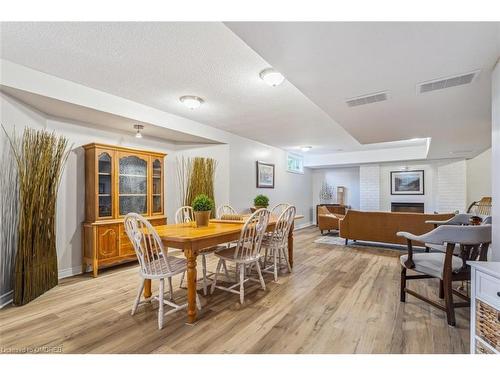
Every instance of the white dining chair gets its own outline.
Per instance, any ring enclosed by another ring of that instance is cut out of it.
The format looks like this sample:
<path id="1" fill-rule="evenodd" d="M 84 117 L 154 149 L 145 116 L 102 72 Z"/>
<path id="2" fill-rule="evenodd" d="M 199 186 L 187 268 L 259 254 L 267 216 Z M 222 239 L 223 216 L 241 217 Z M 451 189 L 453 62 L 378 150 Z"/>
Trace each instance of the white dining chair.
<path id="1" fill-rule="evenodd" d="M 259 262 L 260 258 L 260 249 L 263 237 L 267 227 L 270 213 L 265 209 L 259 209 L 248 218 L 241 231 L 240 237 L 235 246 L 216 251 L 215 254 L 219 259 L 211 288 L 211 294 L 216 288 L 240 295 L 240 303 L 244 304 L 244 284 L 249 280 L 261 283 L 262 290 L 266 289 Z M 217 284 L 219 272 L 221 268 L 226 266 L 226 262 L 234 263 L 236 269 L 239 269 L 239 281 L 228 288 Z M 245 278 L 247 267 L 252 267 L 255 266 L 259 276 L 259 280 L 249 277 Z M 239 286 L 239 291 L 235 290 Z"/>
<path id="2" fill-rule="evenodd" d="M 207 255 L 212 254 L 216 250 L 216 246 L 212 250 L 208 249 L 204 249 L 203 253 L 201 254 L 202 258 L 202 279 L 203 291 L 204 295 L 207 295 L 208 290 L 208 286 L 212 283 L 212 279 L 213 273 L 209 273 L 207 270 Z M 194 221 L 194 212 L 192 206 L 182 206 L 176 211 L 175 216 L 175 224 L 188 223 Z M 182 287 L 185 276 L 185 272 L 181 275 L 180 287 Z M 225 268 L 226 275 L 228 275 L 227 269 Z"/>
<path id="3" fill-rule="evenodd" d="M 295 206 L 288 206 L 281 214 L 277 220 L 274 231 L 265 234 L 262 243 L 262 247 L 265 251 L 263 259 L 263 267 L 262 272 L 271 273 L 274 275 L 274 281 L 278 281 L 278 273 L 281 268 L 286 267 L 290 273 L 291 269 L 288 259 L 288 237 L 295 217 L 296 211 Z M 271 257 L 271 265 L 267 266 L 268 257 Z M 284 260 L 284 265 L 282 262 L 282 257 Z"/>
<path id="4" fill-rule="evenodd" d="M 287 203 L 280 203 L 272 207 L 270 211 L 272 216 L 273 216 L 276 218 L 277 218 L 291 205 Z"/>
<path id="5" fill-rule="evenodd" d="M 223 215 L 237 215 L 237 213 L 235 209 L 231 206 L 227 204 L 226 204 L 219 206 L 219 208 L 217 210 L 217 218 L 221 219 Z"/>
<path id="6" fill-rule="evenodd" d="M 174 299 L 172 281 L 172 277 L 186 271 L 187 267 L 187 260 L 167 255 L 168 248 L 164 248 L 162 242 L 153 226 L 141 215 L 134 213 L 130 213 L 125 216 L 124 225 L 127 235 L 133 245 L 140 267 L 141 282 L 131 311 L 131 315 L 135 314 L 139 303 L 149 302 L 153 299 L 159 301 L 158 324 L 159 329 L 163 329 L 163 320 L 165 315 L 168 315 L 187 307 L 187 302 L 181 305 L 175 304 Z M 153 280 L 159 280 L 159 291 L 158 295 L 147 299 L 142 302 L 140 301 L 146 279 Z M 164 299 L 164 280 L 167 279 L 169 284 L 169 300 Z M 197 294 L 196 296 L 196 302 L 198 309 L 202 308 Z M 164 313 L 164 304 L 173 308 Z"/>

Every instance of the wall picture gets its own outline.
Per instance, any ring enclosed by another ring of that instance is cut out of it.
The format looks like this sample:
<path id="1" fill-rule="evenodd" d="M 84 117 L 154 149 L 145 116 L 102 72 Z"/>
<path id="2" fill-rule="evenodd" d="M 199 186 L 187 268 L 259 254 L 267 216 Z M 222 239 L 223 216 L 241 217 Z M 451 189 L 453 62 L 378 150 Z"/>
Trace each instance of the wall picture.
<path id="1" fill-rule="evenodd" d="M 275 165 L 273 164 L 265 163 L 258 161 L 256 163 L 256 170 L 257 188 L 274 188 L 274 179 Z"/>
<path id="2" fill-rule="evenodd" d="M 415 170 L 413 171 L 395 171 L 391 172 L 391 195 L 424 195 L 424 170 Z"/>

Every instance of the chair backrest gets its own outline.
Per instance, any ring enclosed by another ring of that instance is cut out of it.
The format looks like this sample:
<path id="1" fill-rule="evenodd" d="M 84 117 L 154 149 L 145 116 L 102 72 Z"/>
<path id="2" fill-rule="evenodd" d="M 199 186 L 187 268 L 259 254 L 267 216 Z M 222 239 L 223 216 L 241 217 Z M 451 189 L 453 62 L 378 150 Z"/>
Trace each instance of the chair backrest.
<path id="1" fill-rule="evenodd" d="M 490 197 L 484 197 L 479 201 L 473 202 L 469 207 L 467 211 L 469 213 L 477 215 L 483 215 L 487 216 L 491 215 L 492 205 L 492 198 Z"/>
<path id="2" fill-rule="evenodd" d="M 171 270 L 166 251 L 162 244 L 161 240 L 153 226 L 145 218 L 138 214 L 134 213 L 130 213 L 125 216 L 124 223 L 125 230 L 129 239 L 132 243 L 141 268 L 141 272 L 145 275 L 159 276 Z"/>
<path id="3" fill-rule="evenodd" d="M 175 223 L 178 224 L 194 221 L 194 212 L 192 207 L 190 206 L 182 206 L 176 211 L 175 216 Z"/>
<path id="4" fill-rule="evenodd" d="M 276 223 L 274 231 L 272 233 L 272 241 L 278 243 L 283 247 L 288 240 L 288 236 L 295 218 L 296 210 L 296 206 L 288 206 L 282 213 L 279 217 Z"/>
<path id="5" fill-rule="evenodd" d="M 225 204 L 223 205 L 221 205 L 217 210 L 217 218 L 219 218 L 219 219 L 224 215 L 236 215 L 237 213 L 234 209 L 234 208 L 229 205 Z"/>
<path id="6" fill-rule="evenodd" d="M 238 240 L 235 253 L 234 258 L 238 260 L 248 260 L 257 259 L 259 256 L 262 239 L 266 231 L 269 219 L 270 213 L 267 209 L 259 209 L 252 214 L 247 220 L 242 228 L 239 240 Z"/>
<path id="7" fill-rule="evenodd" d="M 276 217 L 279 217 L 286 209 L 286 208 L 290 206 L 289 204 L 285 203 L 280 203 L 276 205 L 271 209 L 271 214 Z"/>

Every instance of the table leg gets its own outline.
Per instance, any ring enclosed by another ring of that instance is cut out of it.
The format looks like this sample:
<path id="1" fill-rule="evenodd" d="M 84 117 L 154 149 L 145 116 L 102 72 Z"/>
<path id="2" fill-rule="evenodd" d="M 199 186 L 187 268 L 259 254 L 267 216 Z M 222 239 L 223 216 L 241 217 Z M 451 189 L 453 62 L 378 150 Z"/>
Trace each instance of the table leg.
<path id="1" fill-rule="evenodd" d="M 147 299 L 151 297 L 152 295 L 151 279 L 145 279 L 144 285 L 144 289 L 143 294 L 144 298 Z"/>
<path id="2" fill-rule="evenodd" d="M 294 223 L 292 222 L 288 237 L 288 260 L 291 268 L 293 268 L 293 237 Z"/>
<path id="3" fill-rule="evenodd" d="M 196 292 L 197 292 L 196 288 L 197 268 L 196 270 L 197 260 L 196 261 L 197 255 L 196 251 L 192 251 L 191 244 L 187 244 L 184 250 L 184 254 L 187 259 L 187 299 L 188 305 L 187 309 L 188 317 L 188 323 L 193 324 L 196 320 Z"/>

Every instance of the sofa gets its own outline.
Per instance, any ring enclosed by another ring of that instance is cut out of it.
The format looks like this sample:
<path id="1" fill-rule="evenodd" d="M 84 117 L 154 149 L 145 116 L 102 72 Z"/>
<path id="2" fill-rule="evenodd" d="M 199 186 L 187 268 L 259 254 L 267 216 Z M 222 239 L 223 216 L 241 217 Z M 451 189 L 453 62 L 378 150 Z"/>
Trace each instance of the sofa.
<path id="1" fill-rule="evenodd" d="M 425 221 L 447 220 L 453 217 L 454 213 L 440 214 L 408 213 L 404 212 L 369 212 L 352 210 L 348 210 L 345 216 L 339 220 L 339 236 L 345 239 L 347 244 L 349 240 L 356 240 L 396 244 L 406 244 L 406 239 L 397 236 L 396 232 L 409 232 L 416 235 L 420 235 L 428 232 L 434 229 L 434 225 Z M 425 246 L 424 244 L 416 243 L 417 246 Z"/>
<path id="2" fill-rule="evenodd" d="M 323 231 L 338 230 L 339 228 L 339 220 L 345 217 L 345 215 L 338 213 L 333 213 L 325 206 L 318 205 L 317 208 L 317 223 L 322 235 Z M 345 213 L 345 207 L 343 211 Z"/>

